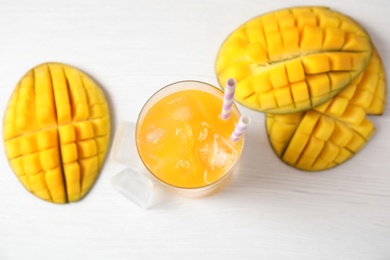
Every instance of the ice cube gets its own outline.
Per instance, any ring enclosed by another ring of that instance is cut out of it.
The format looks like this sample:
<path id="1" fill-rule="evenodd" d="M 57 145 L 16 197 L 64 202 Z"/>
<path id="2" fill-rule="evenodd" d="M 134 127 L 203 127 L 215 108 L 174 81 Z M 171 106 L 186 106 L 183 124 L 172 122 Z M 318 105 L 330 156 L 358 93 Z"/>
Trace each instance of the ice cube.
<path id="1" fill-rule="evenodd" d="M 146 135 L 146 139 L 148 143 L 153 144 L 155 144 L 164 136 L 166 132 L 165 130 L 161 128 L 156 128 L 158 129 L 154 129 Z"/>
<path id="2" fill-rule="evenodd" d="M 203 121 L 200 125 L 197 130 L 199 130 L 198 138 L 196 138 L 200 141 L 203 141 L 207 139 L 209 131 L 209 124 L 207 122 Z"/>
<path id="3" fill-rule="evenodd" d="M 190 169 L 191 165 L 190 161 L 186 159 L 180 158 L 176 163 L 174 169 L 184 168 L 186 169 Z"/>
<path id="4" fill-rule="evenodd" d="M 214 144 L 212 158 L 211 162 L 212 162 L 213 167 L 222 168 L 224 168 L 230 166 L 233 162 L 235 158 L 235 151 L 233 147 L 231 145 L 228 140 L 217 134 L 214 134 L 213 143 Z"/>
<path id="5" fill-rule="evenodd" d="M 193 142 L 193 133 L 192 128 L 189 124 L 185 123 L 179 123 L 176 128 L 174 138 L 175 142 L 179 142 L 185 144 L 186 144 L 187 142 L 188 146 L 192 146 Z"/>
<path id="6" fill-rule="evenodd" d="M 165 111 L 171 111 L 170 114 L 172 119 L 184 122 L 193 122 L 197 120 L 199 114 L 207 114 L 203 106 L 199 100 L 190 92 L 182 92 L 179 97 L 174 99 L 167 103 L 166 103 L 164 107 Z"/>
<path id="7" fill-rule="evenodd" d="M 172 114 L 172 118 L 176 120 L 188 122 L 191 120 L 192 114 L 191 108 L 187 106 L 183 106 L 174 110 Z"/>
<path id="8" fill-rule="evenodd" d="M 139 206 L 144 209 L 149 207 L 153 192 L 153 182 L 146 177 L 140 172 L 130 168 L 127 168 L 111 178 L 111 183 L 114 187 L 117 190 L 124 195 L 124 196 L 132 201 Z"/>
<path id="9" fill-rule="evenodd" d="M 231 166 L 235 159 L 237 155 L 235 150 L 230 141 L 226 139 L 220 135 L 211 128 L 206 127 L 206 128 L 200 131 L 200 134 L 195 143 L 197 158 L 205 165 L 205 169 L 212 170 L 222 170 L 226 169 Z M 205 129 L 207 129 L 207 135 L 203 135 Z"/>
<path id="10" fill-rule="evenodd" d="M 176 121 L 169 125 L 169 130 L 165 132 L 162 138 L 155 145 L 155 149 L 149 156 L 154 162 L 156 166 L 155 170 L 158 170 L 165 165 L 173 165 L 174 168 L 184 168 L 189 166 L 188 160 L 184 160 L 184 156 L 193 148 L 193 134 L 191 126 L 182 122 Z M 156 136 L 161 133 L 157 132 Z M 154 156 L 153 158 L 150 156 Z"/>

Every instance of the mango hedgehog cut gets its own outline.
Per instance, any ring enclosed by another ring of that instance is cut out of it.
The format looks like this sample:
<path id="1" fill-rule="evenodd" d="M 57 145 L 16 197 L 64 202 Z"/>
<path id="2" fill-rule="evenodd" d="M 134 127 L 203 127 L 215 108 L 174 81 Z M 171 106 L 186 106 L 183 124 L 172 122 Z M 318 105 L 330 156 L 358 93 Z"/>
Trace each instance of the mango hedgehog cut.
<path id="1" fill-rule="evenodd" d="M 386 102 L 385 87 L 386 82 L 383 64 L 375 48 L 367 68 L 345 88 L 334 97 L 321 105 L 307 111 L 289 114 L 266 114 L 266 125 L 268 138 L 275 153 L 283 162 L 295 168 L 307 171 L 321 171 L 335 167 L 345 162 L 357 154 L 369 141 L 375 131 L 375 126 L 365 115 L 381 115 L 384 111 Z"/>
<path id="2" fill-rule="evenodd" d="M 246 22 L 230 34 L 223 43 L 218 53 L 215 66 L 216 73 L 220 86 L 224 87 L 228 78 L 235 78 L 237 82 L 235 98 L 241 104 L 257 111 L 276 114 L 284 114 L 305 111 L 324 103 L 336 95 L 359 75 L 366 67 L 370 60 L 373 50 L 373 46 L 367 32 L 354 20 L 343 14 L 325 7 L 308 6 L 288 8 L 261 15 Z"/>
<path id="3" fill-rule="evenodd" d="M 61 204 L 78 201 L 84 197 L 92 187 L 103 164 L 108 149 L 110 134 L 110 118 L 109 107 L 103 92 L 100 88 L 89 76 L 77 69 L 61 63 L 46 63 L 37 66 L 28 71 L 21 79 L 13 92 L 7 106 L 3 121 L 3 137 L 5 152 L 11 167 L 19 180 L 26 189 L 37 197 L 49 202 Z"/>

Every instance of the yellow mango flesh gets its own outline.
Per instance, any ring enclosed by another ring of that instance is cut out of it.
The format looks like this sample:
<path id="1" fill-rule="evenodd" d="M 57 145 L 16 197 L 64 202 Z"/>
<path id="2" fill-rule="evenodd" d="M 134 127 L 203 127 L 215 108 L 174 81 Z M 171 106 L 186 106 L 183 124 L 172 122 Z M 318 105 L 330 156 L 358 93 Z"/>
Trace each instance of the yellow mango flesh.
<path id="1" fill-rule="evenodd" d="M 82 72 L 70 66 L 58 63 L 46 63 L 33 68 L 24 75 L 16 87 L 9 101 L 3 120 L 3 136 L 5 151 L 11 167 L 18 178 L 25 188 L 36 196 L 44 200 L 55 203 L 75 202 L 83 198 L 92 187 L 103 164 L 108 148 L 110 132 L 110 120 L 108 104 L 100 87 L 88 76 Z"/>
<path id="2" fill-rule="evenodd" d="M 297 7 L 277 11 L 257 17 L 245 23 L 232 33 L 223 43 L 217 56 L 216 65 L 216 72 L 219 83 L 223 88 L 229 78 L 235 78 L 238 83 L 236 90 L 235 99 L 240 103 L 252 109 L 264 112 L 282 114 L 308 110 L 325 102 L 337 94 L 362 72 L 369 62 L 373 49 L 369 36 L 361 26 L 351 19 L 342 14 L 323 7 Z M 381 105 L 380 98 L 375 100 L 372 106 L 378 110 Z"/>
<path id="3" fill-rule="evenodd" d="M 351 101 L 352 103 L 364 108 L 368 115 L 380 115 L 384 113 L 386 102 L 386 80 L 384 67 L 381 59 L 376 50 L 374 50 L 371 60 L 366 69 L 365 69 L 359 82 L 359 91 L 355 93 Z"/>
<path id="4" fill-rule="evenodd" d="M 266 114 L 266 128 L 271 145 L 278 157 L 287 164 L 302 170 L 311 171 L 325 170 L 339 165 L 352 157 L 361 150 L 370 139 L 376 129 L 371 121 L 366 118 L 366 114 L 380 114 L 384 112 L 386 100 L 384 68 L 378 54 L 375 50 L 366 69 L 345 88 L 333 98 L 322 104 L 308 111 L 282 115 Z"/>

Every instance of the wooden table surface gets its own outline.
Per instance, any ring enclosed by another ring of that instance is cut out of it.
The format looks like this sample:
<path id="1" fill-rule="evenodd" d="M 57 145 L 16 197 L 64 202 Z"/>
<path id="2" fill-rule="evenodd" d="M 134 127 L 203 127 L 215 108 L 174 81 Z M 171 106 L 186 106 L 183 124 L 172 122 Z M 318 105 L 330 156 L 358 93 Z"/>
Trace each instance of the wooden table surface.
<path id="1" fill-rule="evenodd" d="M 92 191 L 81 202 L 65 205 L 56 205 L 39 200 L 25 191 L 9 167 L 2 144 L 0 150 L 0 260 L 25 259 L 272 259 L 346 259 L 357 260 L 390 259 L 390 113 L 388 105 L 383 116 L 371 118 L 377 129 L 373 138 L 355 158 L 332 170 L 316 173 L 298 171 L 282 163 L 273 153 L 266 136 L 263 114 L 254 112 L 240 106 L 241 111 L 252 117 L 252 123 L 248 131 L 244 153 L 229 185 L 219 193 L 206 198 L 193 200 L 166 193 L 158 188 L 149 210 L 140 209 L 112 188 L 109 180 L 125 166 L 107 161 Z M 272 10 L 304 4 L 325 5 L 354 17 L 368 30 L 383 60 L 388 76 L 390 67 L 390 2 L 386 0 L 276 1 L 249 0 L 245 1 L 227 0 L 168 1 L 84 0 L 53 1 L 1 0 L 0 5 L 0 113 L 2 117 L 9 98 L 17 82 L 26 71 L 37 64 L 49 61 L 58 61 L 78 67 L 96 79 L 107 94 L 112 111 L 113 133 L 123 121 L 134 122 L 142 106 L 149 96 L 163 86 L 179 80 L 194 79 L 217 85 L 214 69 L 215 58 L 219 47 L 227 35 L 250 18 Z"/>

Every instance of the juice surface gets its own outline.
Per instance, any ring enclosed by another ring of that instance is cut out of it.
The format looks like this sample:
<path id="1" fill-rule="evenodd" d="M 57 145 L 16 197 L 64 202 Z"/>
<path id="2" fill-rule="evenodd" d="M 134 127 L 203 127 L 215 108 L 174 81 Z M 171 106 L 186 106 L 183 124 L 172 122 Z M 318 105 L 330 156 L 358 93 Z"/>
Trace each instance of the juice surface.
<path id="1" fill-rule="evenodd" d="M 228 120 L 222 120 L 220 116 L 222 105 L 222 99 L 210 93 L 199 90 L 184 90 L 168 95 L 160 100 L 147 112 L 143 121 L 138 123 L 137 130 L 137 147 L 142 160 L 148 169 L 158 178 L 164 182 L 177 187 L 186 188 L 202 187 L 217 181 L 227 173 L 238 158 L 242 148 L 242 139 L 235 143 L 229 139 L 239 118 L 233 112 Z"/>

